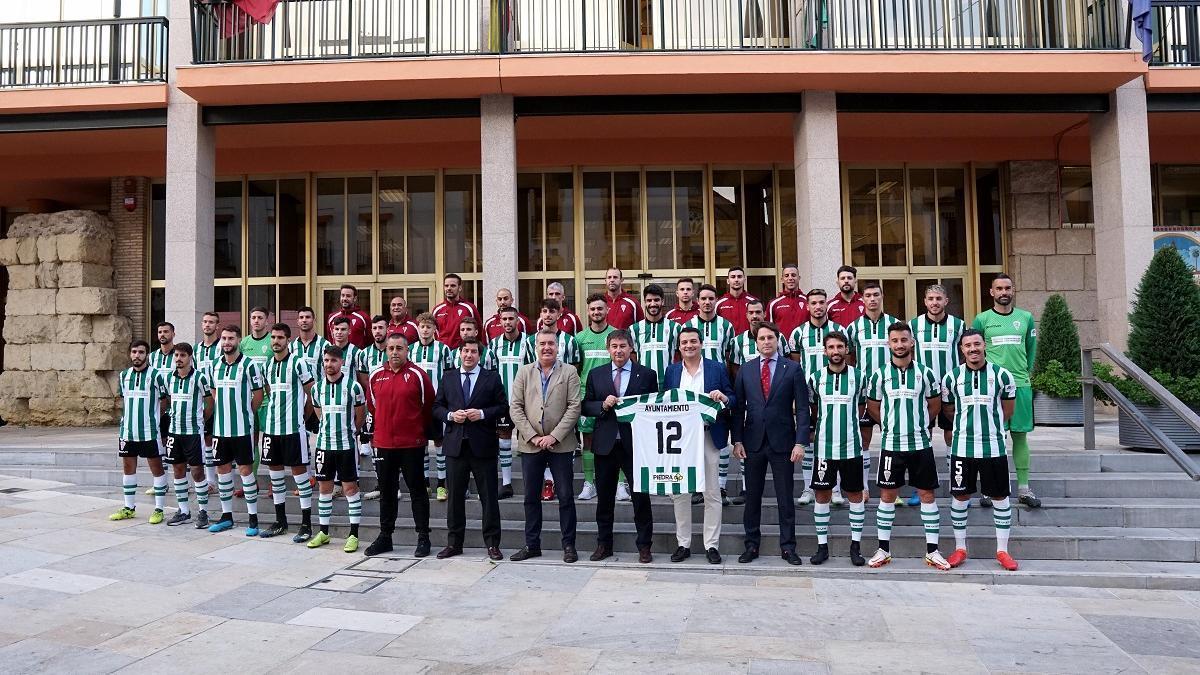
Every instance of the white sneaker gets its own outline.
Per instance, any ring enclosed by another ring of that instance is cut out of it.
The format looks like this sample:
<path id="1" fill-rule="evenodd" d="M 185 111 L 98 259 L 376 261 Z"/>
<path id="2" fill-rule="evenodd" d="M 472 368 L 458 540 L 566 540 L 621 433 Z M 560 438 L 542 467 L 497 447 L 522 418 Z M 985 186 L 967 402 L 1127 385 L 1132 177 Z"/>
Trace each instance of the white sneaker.
<path id="1" fill-rule="evenodd" d="M 595 499 L 597 495 L 596 489 L 592 482 L 588 481 L 585 481 L 580 494 L 576 498 L 577 500 L 586 501 Z"/>
<path id="2" fill-rule="evenodd" d="M 380 494 L 378 490 L 363 493 L 362 499 L 366 501 L 377 500 Z"/>
<path id="3" fill-rule="evenodd" d="M 625 482 L 618 482 L 616 493 L 616 500 L 623 502 L 631 501 L 631 497 L 627 486 Z"/>
<path id="4" fill-rule="evenodd" d="M 928 566 L 944 571 L 950 570 L 951 566 L 940 553 L 940 552 L 936 550 L 925 555 L 925 561 Z"/>
<path id="5" fill-rule="evenodd" d="M 801 506 L 805 506 L 813 503 L 815 496 L 813 490 L 809 488 L 803 489 L 803 491 L 801 496 L 797 499 L 797 504 Z"/>
<path id="6" fill-rule="evenodd" d="M 372 457 L 372 447 L 368 444 L 359 444 L 359 454 L 364 457 Z"/>
<path id="7" fill-rule="evenodd" d="M 886 565 L 892 561 L 892 557 L 890 553 L 880 548 L 876 552 L 868 561 L 868 565 L 872 568 L 878 568 Z"/>
<path id="8" fill-rule="evenodd" d="M 841 508 L 846 502 L 844 497 L 839 491 L 834 491 L 831 500 L 833 506 Z"/>

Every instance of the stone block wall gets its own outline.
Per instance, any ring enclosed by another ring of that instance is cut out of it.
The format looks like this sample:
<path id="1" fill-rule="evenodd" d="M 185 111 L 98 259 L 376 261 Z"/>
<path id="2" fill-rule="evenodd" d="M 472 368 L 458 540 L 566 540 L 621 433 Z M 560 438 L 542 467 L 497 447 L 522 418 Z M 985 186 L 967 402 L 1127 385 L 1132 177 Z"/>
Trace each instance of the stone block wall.
<path id="1" fill-rule="evenodd" d="M 0 412 L 8 421 L 20 424 L 63 426 L 97 426 L 117 423 L 120 413 L 116 374 L 128 364 L 128 345 L 131 338 L 131 321 L 118 313 L 118 292 L 114 285 L 113 257 L 114 227 L 110 219 L 90 211 L 66 211 L 49 214 L 28 214 L 15 219 L 6 239 L 0 239 L 0 264 L 8 268 L 10 279 L 4 326 L 5 371 L 0 374 Z"/>
<path id="2" fill-rule="evenodd" d="M 1094 231 L 1090 228 L 1060 227 L 1058 165 L 1053 161 L 1012 161 L 1008 165 L 1009 185 L 1008 224 L 1009 228 L 1008 269 L 1017 291 L 1017 305 L 1030 310 L 1038 320 L 1047 299 L 1056 292 L 1065 297 L 1074 316 L 1082 345 L 1093 344 L 1099 341 L 1098 301 L 1097 297 Z"/>

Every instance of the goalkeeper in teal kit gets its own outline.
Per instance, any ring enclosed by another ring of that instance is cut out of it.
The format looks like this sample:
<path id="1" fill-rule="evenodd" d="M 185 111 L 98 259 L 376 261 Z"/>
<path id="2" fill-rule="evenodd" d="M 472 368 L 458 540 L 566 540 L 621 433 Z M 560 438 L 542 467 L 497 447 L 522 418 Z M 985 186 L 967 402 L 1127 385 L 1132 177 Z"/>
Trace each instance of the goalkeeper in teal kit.
<path id="1" fill-rule="evenodd" d="M 1011 277 L 1000 273 L 991 283 L 990 294 L 994 302 L 993 309 L 982 312 L 975 317 L 972 327 L 984 333 L 987 360 L 1010 371 L 1017 385 L 1014 412 L 1007 425 L 1012 437 L 1012 454 L 1018 478 L 1017 501 L 1031 508 L 1040 507 L 1041 503 L 1029 486 L 1030 464 L 1030 451 L 1026 434 L 1034 429 L 1030 375 L 1036 351 L 1036 330 L 1032 313 L 1014 306 L 1015 294 Z M 991 504 L 985 497 L 981 503 L 986 506 Z"/>

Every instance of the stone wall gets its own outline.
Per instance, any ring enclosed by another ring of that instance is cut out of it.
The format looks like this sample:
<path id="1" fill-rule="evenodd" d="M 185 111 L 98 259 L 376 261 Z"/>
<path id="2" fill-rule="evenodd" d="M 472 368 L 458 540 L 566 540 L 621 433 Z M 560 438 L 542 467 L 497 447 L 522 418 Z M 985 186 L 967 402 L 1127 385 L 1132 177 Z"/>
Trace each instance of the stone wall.
<path id="1" fill-rule="evenodd" d="M 1052 161 L 1014 161 L 1009 163 L 1009 231 L 1008 268 L 1017 292 L 1017 305 L 1031 311 L 1038 320 L 1046 301 L 1054 293 L 1062 293 L 1073 313 L 1082 345 L 1097 343 L 1100 335 L 1098 316 L 1094 232 L 1091 228 L 1060 227 L 1058 165 Z"/>
<path id="2" fill-rule="evenodd" d="M 6 239 L 0 239 L 0 263 L 8 268 L 10 280 L 3 334 L 5 341 L 5 371 L 0 374 L 0 413 L 12 423 L 57 426 L 95 426 L 115 424 L 120 415 L 116 373 L 128 365 L 128 345 L 131 338 L 131 321 L 119 315 L 112 263 L 113 224 L 105 217 L 90 211 L 65 211 L 51 214 L 28 214 L 15 219 Z"/>

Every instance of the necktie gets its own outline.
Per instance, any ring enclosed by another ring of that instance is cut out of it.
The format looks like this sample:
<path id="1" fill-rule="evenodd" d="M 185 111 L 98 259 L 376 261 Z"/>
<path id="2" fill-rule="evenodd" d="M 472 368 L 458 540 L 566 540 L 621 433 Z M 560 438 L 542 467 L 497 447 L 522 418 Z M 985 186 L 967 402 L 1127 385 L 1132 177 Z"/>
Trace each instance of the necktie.
<path id="1" fill-rule="evenodd" d="M 621 377 L 623 368 L 617 368 L 614 372 L 613 383 L 614 391 L 618 397 L 621 396 Z"/>
<path id="2" fill-rule="evenodd" d="M 770 389 L 771 378 L 770 369 L 771 360 L 767 359 L 762 360 L 761 383 L 762 391 L 764 399 L 768 397 Z"/>
<path id="3" fill-rule="evenodd" d="M 471 393 L 471 372 L 463 372 L 464 378 L 463 386 L 464 404 L 470 401 Z"/>

